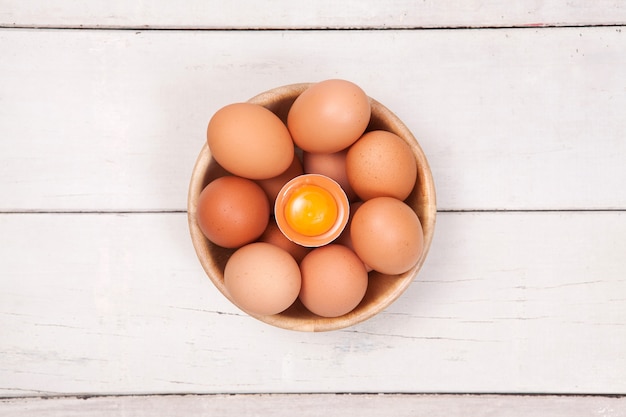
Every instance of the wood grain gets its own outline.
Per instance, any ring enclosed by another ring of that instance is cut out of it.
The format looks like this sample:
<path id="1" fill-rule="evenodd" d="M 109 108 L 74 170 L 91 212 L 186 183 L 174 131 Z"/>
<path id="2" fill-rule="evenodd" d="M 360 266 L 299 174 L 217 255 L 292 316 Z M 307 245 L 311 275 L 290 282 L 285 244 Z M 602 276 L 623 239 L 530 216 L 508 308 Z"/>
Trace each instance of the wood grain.
<path id="1" fill-rule="evenodd" d="M 623 212 L 585 212 L 581 213 L 439 213 L 437 230 L 428 259 L 416 280 L 399 299 L 381 314 L 352 328 L 326 333 L 303 333 L 279 329 L 244 315 L 219 293 L 201 269 L 192 247 L 185 213 L 85 214 L 0 214 L 1 279 L 0 284 L 0 396 L 77 394 L 354 392 L 563 393 L 626 393 L 626 266 L 624 262 L 626 218 Z"/>
<path id="2" fill-rule="evenodd" d="M 21 399 L 0 400 L 0 416 L 26 416 L 30 417 L 49 416 L 71 416 L 78 415 L 86 417 L 112 416 L 184 415 L 189 417 L 202 416 L 259 416 L 263 415 L 284 416 L 318 416 L 323 414 L 340 415 L 355 413 L 363 417 L 386 415 L 413 417 L 417 415 L 427 415 L 432 417 L 449 416 L 492 416 L 525 417 L 529 415 L 539 415 L 543 417 L 622 417 L 626 416 L 626 399 L 622 398 L 584 396 L 520 396 L 476 395 L 337 395 L 333 394 L 275 395 L 216 395 L 96 397 L 89 398 Z"/>
<path id="3" fill-rule="evenodd" d="M 0 416 L 115 415 L 311 415 L 357 412 L 361 415 L 464 415 L 626 416 L 626 242 L 626 140 L 626 53 L 626 6 L 621 0 L 528 2 L 482 1 L 271 1 L 262 6 L 249 0 L 168 2 L 0 0 Z M 338 77 L 352 80 L 398 115 L 418 139 L 431 165 L 441 212 L 427 262 L 407 291 L 382 314 L 349 329 L 319 334 L 285 331 L 248 317 L 223 298 L 203 272 L 191 245 L 185 210 L 191 170 L 201 148 L 208 119 L 220 107 L 281 85 Z"/>
<path id="4" fill-rule="evenodd" d="M 9 0 L 1 0 L 0 5 L 0 25 L 12 27 L 71 27 L 216 29 L 251 28 L 404 28 L 429 27 L 460 27 L 555 26 L 622 24 L 626 23 L 626 7 L 620 0 L 571 1 L 559 0 L 547 2 L 521 2 L 515 5 L 509 2 L 476 0 L 425 0 L 421 1 L 399 0 L 381 2 L 352 0 L 337 2 L 326 0 L 312 2 L 304 0 L 291 1 L 277 0 L 260 4 L 251 0 L 234 0 L 226 3 L 214 0 L 188 0 L 182 3 L 174 3 L 164 0 L 155 0 L 138 5 L 121 0 L 80 2 L 61 0 L 53 2 Z"/>
<path id="5" fill-rule="evenodd" d="M 625 118 L 626 98 L 626 32 L 620 27 L 590 28 L 400 31 L 260 31 L 212 32 L 190 31 L 0 30 L 0 79 L 0 194 L 1 211 L 125 211 L 184 210 L 191 170 L 205 139 L 206 126 L 211 115 L 221 107 L 281 85 L 338 77 L 350 79 L 399 116 L 418 139 L 432 167 L 440 210 L 626 209 L 626 164 Z M 364 54 L 353 45 L 367 45 L 377 53 Z"/>

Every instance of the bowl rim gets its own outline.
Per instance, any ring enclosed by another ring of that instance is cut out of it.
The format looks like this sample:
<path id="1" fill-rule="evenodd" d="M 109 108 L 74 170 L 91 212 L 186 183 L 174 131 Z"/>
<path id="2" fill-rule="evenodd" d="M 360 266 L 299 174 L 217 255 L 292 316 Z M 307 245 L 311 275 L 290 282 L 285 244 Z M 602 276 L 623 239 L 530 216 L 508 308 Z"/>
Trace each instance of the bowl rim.
<path id="1" fill-rule="evenodd" d="M 398 135 L 409 144 L 417 162 L 419 187 L 414 188 L 423 196 L 425 203 L 421 211 L 420 220 L 424 234 L 423 249 L 420 259 L 411 269 L 400 275 L 401 282 L 383 297 L 377 297 L 376 302 L 371 308 L 357 309 L 343 316 L 332 318 L 317 317 L 301 318 L 285 317 L 282 313 L 268 316 L 257 315 L 244 310 L 234 302 L 228 293 L 222 280 L 215 278 L 223 273 L 215 262 L 210 260 L 209 242 L 200 230 L 196 220 L 197 206 L 197 197 L 204 187 L 208 168 L 213 159 L 205 139 L 193 168 L 187 195 L 187 217 L 190 236 L 197 256 L 206 274 L 220 292 L 236 307 L 253 317 L 267 324 L 284 329 L 308 332 L 319 332 L 343 329 L 368 320 L 387 308 L 402 294 L 415 279 L 427 257 L 434 235 L 437 214 L 435 185 L 429 163 L 419 143 L 407 126 L 391 111 L 381 103 L 368 96 L 372 110 L 378 118 L 383 117 L 392 128 L 390 131 Z M 268 90 L 250 98 L 247 102 L 268 107 L 278 98 L 284 99 L 286 95 L 295 98 L 314 83 L 309 82 L 285 85 Z"/>

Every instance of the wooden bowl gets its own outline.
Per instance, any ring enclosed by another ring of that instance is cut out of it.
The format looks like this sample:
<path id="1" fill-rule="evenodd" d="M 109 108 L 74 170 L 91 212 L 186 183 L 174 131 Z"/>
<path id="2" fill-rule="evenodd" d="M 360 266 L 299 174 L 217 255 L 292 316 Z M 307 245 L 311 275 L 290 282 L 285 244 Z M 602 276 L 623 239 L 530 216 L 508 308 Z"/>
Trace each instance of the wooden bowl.
<path id="1" fill-rule="evenodd" d="M 301 331 L 326 331 L 344 328 L 367 320 L 385 309 L 405 291 L 420 270 L 429 250 L 434 231 L 436 216 L 436 200 L 434 183 L 427 160 L 420 146 L 410 131 L 391 111 L 375 100 L 370 98 L 371 106 L 371 119 L 367 130 L 386 130 L 394 133 L 404 139 L 410 146 L 416 158 L 418 169 L 417 183 L 412 192 L 405 202 L 414 209 L 421 222 L 424 235 L 424 249 L 421 257 L 415 266 L 405 273 L 398 275 L 386 275 L 374 271 L 370 272 L 369 286 L 362 302 L 350 313 L 334 318 L 319 317 L 310 312 L 298 301 L 282 313 L 268 316 L 250 315 L 268 324 L 287 329 Z M 188 193 L 188 220 L 192 242 L 201 264 L 207 275 L 222 294 L 235 304 L 224 285 L 223 273 L 226 262 L 234 250 L 220 247 L 209 241 L 202 233 L 196 221 L 197 200 L 201 191 L 209 182 L 225 173 L 212 157 L 206 142 L 201 150 L 193 170 Z M 312 84 L 302 83 L 279 87 L 260 94 L 252 98 L 249 102 L 261 105 L 272 111 L 282 120 L 286 122 L 288 111 L 297 97 Z"/>

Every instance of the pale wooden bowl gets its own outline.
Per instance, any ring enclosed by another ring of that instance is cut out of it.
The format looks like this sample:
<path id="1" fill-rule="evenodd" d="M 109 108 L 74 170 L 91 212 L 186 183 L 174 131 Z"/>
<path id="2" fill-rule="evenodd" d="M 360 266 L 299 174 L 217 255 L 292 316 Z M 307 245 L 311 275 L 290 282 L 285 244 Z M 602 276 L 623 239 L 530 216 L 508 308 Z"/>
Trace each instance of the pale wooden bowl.
<path id="1" fill-rule="evenodd" d="M 372 111 L 370 123 L 367 130 L 386 130 L 394 133 L 404 139 L 410 146 L 416 158 L 418 169 L 418 176 L 415 188 L 405 202 L 413 208 L 421 222 L 424 235 L 424 248 L 422 256 L 413 268 L 400 275 L 386 275 L 374 271 L 370 272 L 369 286 L 362 302 L 352 312 L 336 318 L 325 318 L 310 313 L 298 300 L 283 313 L 267 316 L 250 315 L 268 324 L 287 329 L 301 331 L 327 331 L 345 328 L 367 320 L 385 309 L 401 295 L 411 283 L 421 268 L 429 250 L 433 236 L 436 217 L 436 200 L 434 184 L 428 162 L 419 144 L 407 127 L 387 108 L 375 100 L 370 98 Z M 220 247 L 209 241 L 200 231 L 196 219 L 197 199 L 203 188 L 212 180 L 226 173 L 214 160 L 205 141 L 192 172 L 188 195 L 188 221 L 192 241 L 201 264 L 207 275 L 222 294 L 235 304 L 224 285 L 223 273 L 226 262 L 234 250 Z M 302 83 L 279 87 L 260 94 L 252 98 L 249 102 L 261 105 L 269 109 L 285 122 L 290 108 L 296 98 L 312 84 Z"/>

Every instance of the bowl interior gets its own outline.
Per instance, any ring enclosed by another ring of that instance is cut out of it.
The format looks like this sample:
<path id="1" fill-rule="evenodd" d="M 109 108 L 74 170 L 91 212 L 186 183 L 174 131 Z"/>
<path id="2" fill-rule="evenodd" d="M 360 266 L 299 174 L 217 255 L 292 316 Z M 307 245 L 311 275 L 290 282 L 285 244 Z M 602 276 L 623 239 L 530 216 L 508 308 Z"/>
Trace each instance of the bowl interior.
<path id="1" fill-rule="evenodd" d="M 417 264 L 410 270 L 398 275 L 386 275 L 374 271 L 370 272 L 369 284 L 365 297 L 352 312 L 336 318 L 326 318 L 317 316 L 310 312 L 298 301 L 282 313 L 268 316 L 250 315 L 268 324 L 287 329 L 302 331 L 325 331 L 345 328 L 370 318 L 386 308 L 405 291 L 419 271 L 428 253 L 434 232 L 436 213 L 435 187 L 427 160 L 420 146 L 408 128 L 390 111 L 375 100 L 370 98 L 372 112 L 370 123 L 367 130 L 387 130 L 403 138 L 410 146 L 415 156 L 418 168 L 418 174 L 416 184 L 411 194 L 405 201 L 417 214 L 421 222 L 424 235 L 424 250 Z M 223 248 L 212 243 L 201 232 L 196 221 L 197 199 L 203 188 L 212 180 L 227 174 L 212 157 L 206 143 L 201 150 L 193 170 L 188 193 L 188 221 L 193 244 L 203 269 L 220 292 L 236 305 L 228 293 L 224 285 L 223 272 L 227 261 L 234 250 Z M 289 109 L 299 95 L 312 84 L 303 83 L 280 87 L 255 96 L 249 102 L 261 105 L 269 109 L 285 122 Z"/>

